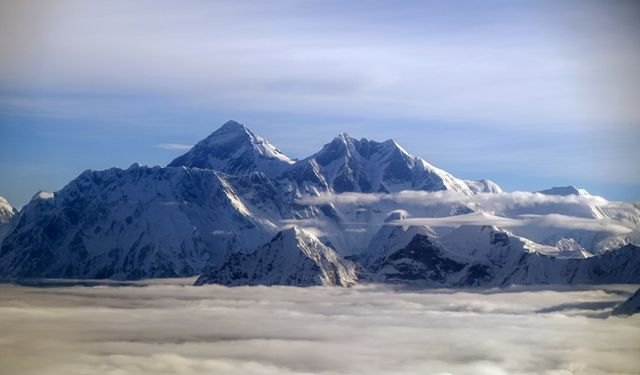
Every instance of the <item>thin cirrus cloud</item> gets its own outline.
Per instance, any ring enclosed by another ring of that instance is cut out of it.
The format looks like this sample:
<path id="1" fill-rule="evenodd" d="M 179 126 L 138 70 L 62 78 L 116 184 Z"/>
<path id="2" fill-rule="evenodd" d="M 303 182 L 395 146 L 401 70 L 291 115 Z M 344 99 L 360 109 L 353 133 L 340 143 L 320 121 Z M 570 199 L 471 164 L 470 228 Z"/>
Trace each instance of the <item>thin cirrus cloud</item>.
<path id="1" fill-rule="evenodd" d="M 166 144 L 158 144 L 154 146 L 157 148 L 173 151 L 184 151 L 189 150 L 194 146 L 190 144 L 188 144 L 168 143 Z"/>
<path id="2" fill-rule="evenodd" d="M 480 8 L 463 4 L 446 6 L 433 2 L 409 2 L 397 7 L 383 2 L 351 5 L 338 2 L 306 3 L 283 1 L 276 5 L 190 2 L 156 7 L 148 3 L 113 2 L 105 3 L 65 1 L 38 3 L 6 3 L 3 7 L 3 32 L 0 36 L 5 52 L 0 77 L 9 87 L 102 93 L 151 93 L 180 98 L 189 105 L 208 106 L 215 103 L 229 109 L 279 110 L 308 114 L 340 115 L 358 113 L 373 117 L 487 121 L 495 125 L 524 126 L 592 124 L 598 126 L 637 124 L 640 114 L 632 99 L 637 98 L 639 50 L 629 32 L 635 30 L 625 15 L 635 6 L 576 2 L 540 2 L 529 4 L 488 4 Z"/>
<path id="3" fill-rule="evenodd" d="M 417 292 L 395 289 L 389 286 L 369 285 L 346 289 L 325 288 L 188 286 L 182 280 L 118 287 L 65 287 L 31 288 L 5 284 L 0 286 L 0 324 L 3 328 L 0 350 L 3 354 L 2 369 L 6 373 L 30 375 L 43 373 L 57 375 L 96 373 L 128 375 L 247 374 L 257 375 L 332 374 L 480 374 L 554 374 L 585 373 L 620 374 L 637 372 L 640 328 L 635 317 L 604 319 L 612 309 L 634 291 L 629 287 L 586 287 L 574 290 L 563 289 L 515 288 L 486 291 L 437 290 Z"/>

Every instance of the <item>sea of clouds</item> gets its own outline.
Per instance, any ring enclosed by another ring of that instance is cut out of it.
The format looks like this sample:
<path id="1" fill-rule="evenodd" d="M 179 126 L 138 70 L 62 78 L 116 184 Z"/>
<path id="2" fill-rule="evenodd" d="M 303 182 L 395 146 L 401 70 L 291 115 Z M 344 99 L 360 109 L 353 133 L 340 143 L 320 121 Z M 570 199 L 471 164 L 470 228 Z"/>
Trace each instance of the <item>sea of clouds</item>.
<path id="1" fill-rule="evenodd" d="M 400 290 L 388 286 L 370 285 L 348 289 L 328 288 L 188 286 L 189 281 L 117 286 L 65 286 L 33 287 L 0 285 L 0 374 L 111 374 L 115 375 L 144 374 L 495 374 L 633 374 L 640 368 L 640 317 L 608 317 L 611 308 L 626 298 L 637 285 L 563 289 L 443 290 L 422 291 Z"/>

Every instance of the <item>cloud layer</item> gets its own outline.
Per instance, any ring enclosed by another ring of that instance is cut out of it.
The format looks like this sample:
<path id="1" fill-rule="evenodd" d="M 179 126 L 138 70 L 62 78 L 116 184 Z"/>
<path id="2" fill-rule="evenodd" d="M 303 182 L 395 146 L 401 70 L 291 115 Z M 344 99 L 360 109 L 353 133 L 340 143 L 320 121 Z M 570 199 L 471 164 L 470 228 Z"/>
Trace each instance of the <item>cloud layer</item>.
<path id="1" fill-rule="evenodd" d="M 441 191 L 433 192 L 410 190 L 389 194 L 381 193 L 349 193 L 335 194 L 325 193 L 315 197 L 305 197 L 298 200 L 300 204 L 316 205 L 329 204 L 371 204 L 381 202 L 391 202 L 396 204 L 418 206 L 432 206 L 438 204 L 457 203 L 474 205 L 491 211 L 502 211 L 515 208 L 536 206 L 546 204 L 559 204 L 589 206 L 604 206 L 609 203 L 605 198 L 592 195 L 547 195 L 539 193 L 517 191 L 497 194 L 491 193 L 483 193 L 472 195 L 467 195 L 453 191 Z"/>
<path id="2" fill-rule="evenodd" d="M 560 196 L 529 192 L 483 193 L 469 196 L 461 193 L 449 191 L 428 192 L 422 191 L 404 191 L 397 193 L 388 194 L 376 193 L 357 193 L 327 194 L 299 199 L 298 203 L 308 205 L 321 205 L 330 204 L 342 210 L 349 210 L 349 207 L 368 207 L 378 206 L 404 210 L 411 217 L 392 222 L 396 225 L 425 225 L 437 227 L 456 227 L 462 225 L 494 225 L 504 227 L 531 227 L 551 229 L 576 230 L 622 234 L 631 233 L 634 224 L 633 220 L 624 221 L 626 218 L 638 215 L 637 209 L 631 205 L 619 202 L 610 202 L 600 196 L 586 195 L 574 195 Z M 461 206 L 480 211 L 461 215 L 448 215 L 446 208 Z M 604 212 L 616 218 L 605 217 Z"/>
<path id="3" fill-rule="evenodd" d="M 540 227 L 555 229 L 562 229 L 577 230 L 599 232 L 605 232 L 613 234 L 624 234 L 631 233 L 633 230 L 623 225 L 617 224 L 611 220 L 582 218 L 557 214 L 539 215 L 529 214 L 525 215 L 521 215 L 516 219 L 481 213 L 472 213 L 468 214 L 442 217 L 409 218 L 390 222 L 390 224 L 399 226 L 414 225 L 423 225 L 435 227 L 456 227 L 466 225 L 478 226 L 487 225 L 494 225 L 500 227 L 509 228 L 525 226 Z"/>
<path id="4" fill-rule="evenodd" d="M 633 291 L 632 287 L 551 290 L 519 289 L 479 291 L 444 290 L 425 292 L 400 291 L 380 286 L 364 286 L 351 289 L 266 287 L 227 288 L 218 286 L 192 287 L 163 282 L 145 287 L 103 287 L 32 288 L 2 285 L 0 307 L 0 372 L 18 374 L 155 374 L 349 374 L 549 374 L 634 373 L 640 365 L 637 353 L 640 349 L 640 317 L 602 319 L 610 309 Z"/>

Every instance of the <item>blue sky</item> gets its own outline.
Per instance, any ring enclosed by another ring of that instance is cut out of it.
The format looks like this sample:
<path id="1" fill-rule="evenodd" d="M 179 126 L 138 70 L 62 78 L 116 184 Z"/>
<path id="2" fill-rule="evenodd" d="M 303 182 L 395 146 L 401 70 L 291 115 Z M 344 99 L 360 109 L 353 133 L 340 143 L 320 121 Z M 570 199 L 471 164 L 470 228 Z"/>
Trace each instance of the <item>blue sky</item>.
<path id="1" fill-rule="evenodd" d="M 85 169 L 125 168 L 134 162 L 162 166 L 184 151 L 157 147 L 164 144 L 193 144 L 230 119 L 244 123 L 292 157 L 307 157 L 340 132 L 380 140 L 393 138 L 407 150 L 462 178 L 490 178 L 507 190 L 536 190 L 553 186 L 574 184 L 611 199 L 632 200 L 640 198 L 640 105 L 640 33 L 636 24 L 640 9 L 633 1 L 570 1 L 354 2 L 324 1 L 230 2 L 178 1 L 173 2 L 83 1 L 17 2 L 0 0 L 0 174 L 0 194 L 19 207 L 38 190 L 56 191 Z"/>

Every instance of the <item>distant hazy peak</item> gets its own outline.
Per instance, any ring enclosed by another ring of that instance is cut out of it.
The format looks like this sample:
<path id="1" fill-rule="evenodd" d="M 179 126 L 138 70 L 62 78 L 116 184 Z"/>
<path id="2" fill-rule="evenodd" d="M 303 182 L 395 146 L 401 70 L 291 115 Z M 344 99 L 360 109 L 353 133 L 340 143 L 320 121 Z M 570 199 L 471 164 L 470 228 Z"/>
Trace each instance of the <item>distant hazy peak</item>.
<path id="1" fill-rule="evenodd" d="M 549 189 L 538 191 L 538 193 L 549 195 L 563 196 L 574 195 L 587 196 L 591 194 L 587 190 L 583 189 L 576 188 L 575 186 L 566 186 L 564 187 L 553 187 Z"/>
<path id="2" fill-rule="evenodd" d="M 10 203 L 4 198 L 0 196 L 0 224 L 4 224 L 8 222 L 18 211 L 16 208 L 12 207 Z"/>

